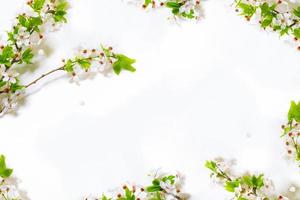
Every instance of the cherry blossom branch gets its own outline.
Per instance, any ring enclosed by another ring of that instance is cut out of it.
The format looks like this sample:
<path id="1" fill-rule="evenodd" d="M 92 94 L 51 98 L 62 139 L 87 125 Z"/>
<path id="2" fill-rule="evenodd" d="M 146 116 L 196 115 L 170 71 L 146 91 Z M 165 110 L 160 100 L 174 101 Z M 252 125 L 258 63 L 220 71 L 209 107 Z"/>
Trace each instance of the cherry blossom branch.
<path id="1" fill-rule="evenodd" d="M 236 176 L 232 175 L 231 170 L 231 163 L 226 161 L 223 159 L 217 159 L 213 161 L 206 161 L 205 166 L 207 168 L 211 171 L 211 178 L 216 182 L 223 186 L 226 190 L 234 195 L 234 200 L 248 200 L 265 199 L 269 199 L 287 200 L 289 199 L 281 195 L 276 195 L 274 191 L 273 184 L 269 179 L 264 178 L 263 174 L 258 175 L 246 173 L 240 176 Z"/>
<path id="2" fill-rule="evenodd" d="M 87 200 L 126 200 L 160 200 L 165 199 L 182 200 L 186 200 L 190 197 L 186 193 L 182 193 L 181 189 L 182 185 L 182 178 L 179 174 L 175 174 L 163 173 L 159 171 L 155 171 L 155 173 L 151 175 L 152 179 L 150 186 L 140 186 L 133 184 L 128 184 L 124 185 L 120 188 L 116 189 L 112 194 L 108 195 L 102 195 L 102 197 L 91 197 L 85 199 Z"/>
<path id="3" fill-rule="evenodd" d="M 296 45 L 298 50 L 300 50 L 300 26 L 299 28 L 300 22 L 300 5 L 295 2 L 288 0 L 276 0 L 272 1 L 264 0 L 256 1 L 258 0 L 235 0 L 236 11 L 241 15 L 248 21 L 251 21 L 257 24 L 265 30 L 274 32 L 278 33 L 280 37 L 285 36 L 293 43 Z"/>
<path id="4" fill-rule="evenodd" d="M 137 0 L 139 1 L 133 0 L 125 0 L 129 2 L 133 1 L 137 2 L 138 6 L 142 7 L 144 9 L 149 9 L 164 8 L 172 13 L 173 19 L 178 20 L 176 19 L 187 20 L 199 20 L 203 14 L 201 8 L 200 4 L 200 0 Z"/>

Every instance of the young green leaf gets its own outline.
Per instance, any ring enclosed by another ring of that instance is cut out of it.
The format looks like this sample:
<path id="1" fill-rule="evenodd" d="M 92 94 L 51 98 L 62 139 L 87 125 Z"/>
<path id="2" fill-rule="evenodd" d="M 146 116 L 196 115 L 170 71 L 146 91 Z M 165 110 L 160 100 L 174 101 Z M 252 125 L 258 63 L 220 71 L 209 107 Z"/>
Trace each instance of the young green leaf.
<path id="1" fill-rule="evenodd" d="M 27 64 L 31 64 L 31 61 L 34 56 L 33 52 L 32 54 L 32 50 L 31 48 L 27 48 L 22 54 L 22 62 L 23 62 Z"/>
<path id="2" fill-rule="evenodd" d="M 31 6 L 34 10 L 38 12 L 41 11 L 41 10 L 43 7 L 45 3 L 45 0 L 34 0 L 32 4 L 31 5 Z"/>
<path id="3" fill-rule="evenodd" d="M 69 59 L 64 66 L 64 70 L 67 72 L 72 73 L 74 70 L 74 68 L 73 68 L 75 64 L 74 63 L 73 61 Z"/>
<path id="4" fill-rule="evenodd" d="M 240 181 L 238 180 L 234 180 L 236 181 L 227 181 L 225 184 L 225 189 L 230 192 L 235 192 L 235 188 L 239 187 L 240 183 Z"/>
<path id="5" fill-rule="evenodd" d="M 292 13 L 299 18 L 300 18 L 300 6 L 296 8 L 295 8 Z"/>
<path id="6" fill-rule="evenodd" d="M 256 7 L 252 5 L 240 2 L 237 5 L 237 7 L 241 9 L 242 11 L 241 15 L 243 15 L 247 17 L 251 17 L 255 14 L 256 10 Z"/>
<path id="7" fill-rule="evenodd" d="M 293 102 L 292 100 L 288 114 L 288 120 L 290 124 L 294 119 L 296 122 L 300 122 L 300 101 L 297 105 L 294 100 Z"/>
<path id="8" fill-rule="evenodd" d="M 91 64 L 91 63 L 88 59 L 82 58 L 78 59 L 77 60 L 78 64 L 84 69 L 86 70 L 90 68 Z"/>
<path id="9" fill-rule="evenodd" d="M 12 169 L 7 168 L 6 163 L 5 156 L 1 155 L 0 156 L 0 177 L 5 178 L 6 178 L 10 177 L 13 171 Z"/>
<path id="10" fill-rule="evenodd" d="M 134 59 L 132 59 L 122 54 L 115 54 L 114 56 L 116 60 L 113 64 L 113 69 L 116 74 L 119 75 L 122 70 L 126 70 L 131 72 L 135 72 L 136 70 L 133 66 L 133 64 L 137 61 Z"/>
<path id="11" fill-rule="evenodd" d="M 217 173 L 217 166 L 216 162 L 212 161 L 207 161 L 206 160 L 205 167 L 211 170 L 212 172 Z"/>

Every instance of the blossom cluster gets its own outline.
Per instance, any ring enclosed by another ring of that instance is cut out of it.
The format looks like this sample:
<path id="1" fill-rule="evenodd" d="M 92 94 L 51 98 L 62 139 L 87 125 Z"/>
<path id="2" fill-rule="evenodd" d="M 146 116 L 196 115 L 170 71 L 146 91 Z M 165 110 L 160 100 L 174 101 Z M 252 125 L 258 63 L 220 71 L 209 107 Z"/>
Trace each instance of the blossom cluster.
<path id="1" fill-rule="evenodd" d="M 19 194 L 18 190 L 15 185 L 8 183 L 10 182 L 9 178 L 11 177 L 13 170 L 8 168 L 7 169 L 5 158 L 3 155 L 0 155 L 0 200 L 21 200 L 20 194 Z"/>
<path id="2" fill-rule="evenodd" d="M 25 88 L 24 85 L 20 84 L 20 75 L 16 70 L 16 66 L 31 64 L 36 53 L 39 49 L 39 46 L 44 38 L 45 34 L 50 31 L 56 30 L 61 24 L 66 22 L 66 18 L 68 3 L 63 0 L 29 0 L 27 4 L 25 11 L 17 16 L 13 25 L 13 27 L 0 42 L 0 115 L 13 111 L 18 101 Z"/>
<path id="3" fill-rule="evenodd" d="M 111 47 L 105 48 L 107 47 L 102 46 L 97 49 L 81 49 L 73 59 L 64 60 L 62 65 L 40 76 L 28 84 L 21 84 L 20 75 L 16 70 L 16 66 L 21 65 L 32 64 L 35 53 L 41 50 L 39 45 L 47 32 L 55 30 L 63 23 L 67 22 L 66 16 L 67 12 L 68 4 L 65 0 L 30 0 L 28 3 L 28 10 L 24 13 L 18 16 L 12 31 L 8 32 L 7 37 L 5 42 L 0 42 L 0 116 L 15 111 L 19 101 L 23 96 L 25 89 L 36 83 L 41 79 L 57 71 L 64 71 L 71 75 L 72 81 L 77 82 L 97 72 L 107 75 L 112 71 L 118 75 L 124 70 L 135 72 L 133 65 L 136 61 L 123 54 L 115 53 Z"/>
<path id="4" fill-rule="evenodd" d="M 200 0 L 127 0 L 127 1 L 136 3 L 136 4 L 140 6 L 144 9 L 148 9 L 150 8 L 154 9 L 159 8 L 165 8 L 169 10 L 172 14 L 175 20 L 176 19 L 193 19 L 198 20 L 202 17 L 202 12 L 200 4 Z"/>
<path id="5" fill-rule="evenodd" d="M 268 179 L 264 178 L 264 174 L 255 175 L 247 173 L 241 176 L 236 176 L 232 174 L 231 168 L 232 164 L 224 159 L 217 159 L 213 161 L 206 161 L 205 165 L 211 172 L 211 176 L 214 181 L 224 186 L 224 187 L 228 192 L 233 193 L 234 197 L 233 199 L 240 200 L 277 200 L 275 199 L 282 200 L 288 200 L 288 198 L 281 195 L 274 195 L 274 188 L 272 182 Z"/>
<path id="6" fill-rule="evenodd" d="M 135 72 L 137 70 L 132 66 L 136 62 L 135 59 L 130 58 L 123 54 L 119 54 L 114 52 L 112 47 L 107 48 L 101 45 L 101 47 L 97 49 L 84 49 L 80 50 L 77 56 L 73 59 L 63 60 L 64 64 L 60 69 L 64 70 L 69 73 L 72 77 L 72 82 L 80 83 L 78 82 L 83 79 L 91 75 L 98 72 L 105 75 L 110 73 L 112 70 L 115 74 L 119 75 L 123 69 L 131 72 Z"/>
<path id="7" fill-rule="evenodd" d="M 293 44 L 297 46 L 298 50 L 300 50 L 300 42 L 299 44 L 300 36 L 300 5 L 288 0 L 235 0 L 236 10 L 238 12 L 248 20 L 259 24 L 263 29 L 277 32 L 281 36 L 285 36 L 289 40 L 291 40 Z"/>
<path id="8" fill-rule="evenodd" d="M 93 198 L 91 197 L 85 199 L 88 200 L 184 200 L 188 199 L 188 195 L 182 192 L 182 177 L 179 173 L 174 174 L 170 174 L 161 172 L 157 171 L 150 175 L 152 179 L 152 183 L 148 186 L 144 186 L 133 184 L 126 184 L 119 188 L 115 189 L 112 193 L 107 195 L 104 194 L 100 197 Z"/>
<path id="9" fill-rule="evenodd" d="M 300 162 L 300 113 L 300 103 L 297 103 L 293 101 L 292 100 L 288 114 L 288 122 L 286 125 L 282 125 L 283 133 L 281 137 L 283 137 L 285 141 L 285 144 L 287 149 L 287 153 L 288 157 L 294 159 L 298 162 Z"/>

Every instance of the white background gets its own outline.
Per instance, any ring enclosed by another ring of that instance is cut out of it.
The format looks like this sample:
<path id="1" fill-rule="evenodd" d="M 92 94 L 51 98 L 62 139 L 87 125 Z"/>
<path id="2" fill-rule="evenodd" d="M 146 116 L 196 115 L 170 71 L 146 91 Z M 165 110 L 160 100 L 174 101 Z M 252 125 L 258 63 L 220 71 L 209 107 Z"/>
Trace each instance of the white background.
<path id="1" fill-rule="evenodd" d="M 0 119 L 0 152 L 6 155 L 8 163 L 15 171 L 14 175 L 19 179 L 21 188 L 25 190 L 31 200 L 66 200 L 79 199 L 90 194 L 100 194 L 125 182 L 148 183 L 147 173 L 152 169 L 161 168 L 167 171 L 177 170 L 186 175 L 186 191 L 192 194 L 192 199 L 214 200 L 225 199 L 229 197 L 222 188 L 211 183 L 208 170 L 203 167 L 205 160 L 220 156 L 237 159 L 239 171 L 249 170 L 256 173 L 264 173 L 273 180 L 279 192 L 285 191 L 290 184 L 299 185 L 300 176 L 296 164 L 285 159 L 284 143 L 280 138 L 280 125 L 285 122 L 290 100 L 300 100 L 300 55 L 298 51 L 278 38 L 276 34 L 267 33 L 247 23 L 235 13 L 230 0 L 212 0 L 204 3 L 205 17 L 200 23 L 186 22 L 176 25 L 167 20 L 168 14 L 163 11 L 145 12 L 141 9 L 118 0 L 73 0 L 68 23 L 60 32 L 51 33 L 46 41 L 47 57 L 41 60 L 36 71 L 27 70 L 23 82 L 28 82 L 41 73 L 60 65 L 60 58 L 72 55 L 78 46 L 96 47 L 102 43 L 112 45 L 117 50 L 137 59 L 135 74 L 125 73 L 118 77 L 107 78 L 101 77 L 83 82 L 79 87 L 68 83 L 68 78 L 59 74 L 52 76 L 53 81 L 42 81 L 31 89 L 25 103 L 18 111 L 18 116 L 9 115 Z M 2 33 L 10 27 L 14 16 L 23 8 L 24 0 L 3 1 L 0 8 L 0 27 Z"/>

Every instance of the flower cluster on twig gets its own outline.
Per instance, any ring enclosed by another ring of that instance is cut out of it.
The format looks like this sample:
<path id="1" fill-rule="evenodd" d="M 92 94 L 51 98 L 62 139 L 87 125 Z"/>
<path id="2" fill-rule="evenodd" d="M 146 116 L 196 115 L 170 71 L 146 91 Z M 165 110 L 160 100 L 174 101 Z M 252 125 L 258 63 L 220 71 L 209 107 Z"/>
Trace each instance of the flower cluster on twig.
<path id="1" fill-rule="evenodd" d="M 34 56 L 39 49 L 40 44 L 44 38 L 46 33 L 57 29 L 61 24 L 66 22 L 66 17 L 68 5 L 66 1 L 60 0 L 32 0 L 27 2 L 28 5 L 23 13 L 17 16 L 12 29 L 7 33 L 6 38 L 2 41 L 0 41 L 0 114 L 4 114 L 13 110 L 16 106 L 21 94 L 22 94 L 25 87 L 20 82 L 20 75 L 16 70 L 16 66 L 21 65 L 32 64 Z"/>
<path id="2" fill-rule="evenodd" d="M 177 20 L 178 19 L 182 19 L 189 20 L 193 19 L 195 20 L 199 20 L 203 14 L 201 8 L 200 4 L 200 0 L 126 0 L 126 1 L 135 3 L 136 4 L 144 9 L 152 9 L 163 8 L 168 9 L 172 13 L 173 19 Z"/>
<path id="3" fill-rule="evenodd" d="M 214 181 L 222 185 L 228 192 L 232 193 L 234 197 L 233 199 L 240 200 L 287 200 L 289 199 L 281 195 L 274 195 L 274 188 L 272 182 L 268 179 L 264 178 L 264 174 L 255 175 L 247 173 L 241 176 L 234 176 L 231 170 L 232 164 L 228 162 L 223 159 L 217 159 L 213 161 L 206 161 L 205 165 L 211 172 L 211 176 Z"/>
<path id="4" fill-rule="evenodd" d="M 300 159 L 300 110 L 300 102 L 298 103 L 292 101 L 290 107 L 288 114 L 288 121 L 286 125 L 282 125 L 283 133 L 281 137 L 283 137 L 285 141 L 285 144 L 287 149 L 287 153 L 288 157 L 293 159 L 297 161 L 299 165 Z"/>
<path id="5" fill-rule="evenodd" d="M 79 51 L 75 57 L 67 60 L 64 60 L 62 65 L 40 76 L 28 84 L 21 84 L 20 75 L 15 68 L 21 64 L 26 65 L 34 63 L 33 58 L 40 48 L 39 44 L 40 44 L 45 35 L 49 30 L 56 30 L 63 23 L 67 22 L 66 16 L 67 12 L 68 4 L 65 0 L 32 0 L 28 2 L 28 10 L 18 16 L 12 31 L 8 32 L 6 40 L 1 42 L 0 51 L 0 116 L 10 112 L 13 112 L 17 106 L 20 99 L 27 88 L 33 85 L 43 78 L 58 71 L 64 71 L 72 76 L 72 81 L 77 82 L 93 72 L 107 73 L 111 71 L 119 75 L 122 70 L 134 72 L 136 70 L 133 66 L 135 60 L 130 58 L 123 54 L 115 53 L 111 47 L 107 48 L 103 46 L 97 49 L 83 49 Z"/>
<path id="6" fill-rule="evenodd" d="M 246 18 L 246 20 L 251 21 L 260 25 L 263 29 L 272 31 L 276 32 L 281 36 L 287 36 L 288 39 L 293 41 L 293 42 L 297 47 L 300 51 L 300 5 L 297 3 L 287 0 L 235 0 L 236 11 Z"/>
<path id="7" fill-rule="evenodd" d="M 160 171 L 156 171 L 150 175 L 152 179 L 151 184 L 147 186 L 143 186 L 134 184 L 126 184 L 119 188 L 113 191 L 112 194 L 104 194 L 100 197 L 93 198 L 91 197 L 85 200 L 184 200 L 188 199 L 188 195 L 182 192 L 182 186 L 183 182 L 182 177 L 179 173 L 174 174 L 164 173 Z"/>

